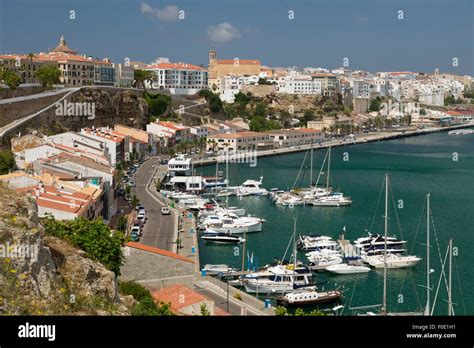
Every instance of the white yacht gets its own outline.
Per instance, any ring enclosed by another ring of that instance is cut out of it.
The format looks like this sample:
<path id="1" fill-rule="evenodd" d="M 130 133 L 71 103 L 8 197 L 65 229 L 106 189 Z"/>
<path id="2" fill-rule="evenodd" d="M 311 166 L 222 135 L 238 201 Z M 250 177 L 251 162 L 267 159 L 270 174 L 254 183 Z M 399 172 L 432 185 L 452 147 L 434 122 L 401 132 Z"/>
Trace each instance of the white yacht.
<path id="1" fill-rule="evenodd" d="M 264 195 L 268 194 L 268 191 L 264 188 L 259 187 L 262 185 L 263 177 L 262 178 L 261 176 L 259 181 L 255 180 L 247 180 L 241 185 L 236 188 L 236 194 L 240 196 L 257 195 Z"/>
<path id="2" fill-rule="evenodd" d="M 310 262 L 308 266 L 310 269 L 315 270 L 325 270 L 327 266 L 337 265 L 343 263 L 343 260 L 340 255 L 339 255 L 316 256 L 312 255 L 307 258 Z"/>
<path id="3" fill-rule="evenodd" d="M 343 263 L 339 264 L 333 265 L 326 267 L 326 270 L 332 273 L 341 274 L 349 274 L 366 273 L 370 271 L 370 268 L 365 266 L 350 264 Z"/>
<path id="4" fill-rule="evenodd" d="M 331 192 L 329 195 L 323 196 L 307 201 L 307 204 L 310 205 L 314 206 L 335 207 L 348 206 L 352 204 L 352 201 L 350 197 L 347 197 L 342 194 L 344 193 L 336 192 Z"/>
<path id="5" fill-rule="evenodd" d="M 206 233 L 218 233 L 220 232 L 236 234 L 240 234 L 252 232 L 260 232 L 262 229 L 263 220 L 259 218 L 248 216 L 244 216 L 240 217 L 234 214 L 228 212 L 223 214 L 210 215 L 204 218 L 202 222 L 198 227 L 202 229 L 206 229 Z"/>
<path id="6" fill-rule="evenodd" d="M 385 261 L 384 255 L 376 255 L 363 257 L 364 262 L 375 268 L 384 268 L 386 263 L 387 269 L 404 268 L 408 268 L 416 266 L 421 259 L 420 257 L 414 256 L 406 256 L 394 254 L 389 254 L 387 253 Z"/>
<path id="7" fill-rule="evenodd" d="M 242 277 L 241 281 L 247 292 L 252 293 L 281 293 L 291 291 L 296 287 L 301 286 L 309 286 L 312 275 L 311 271 L 308 267 L 296 265 L 296 269 L 293 265 L 279 265 L 270 267 L 265 270 L 249 274 Z"/>
<path id="8" fill-rule="evenodd" d="M 202 270 L 206 272 L 207 274 L 212 275 L 216 275 L 220 273 L 226 274 L 233 273 L 237 271 L 236 269 L 228 266 L 229 265 L 223 264 L 206 264 L 203 268 Z"/>

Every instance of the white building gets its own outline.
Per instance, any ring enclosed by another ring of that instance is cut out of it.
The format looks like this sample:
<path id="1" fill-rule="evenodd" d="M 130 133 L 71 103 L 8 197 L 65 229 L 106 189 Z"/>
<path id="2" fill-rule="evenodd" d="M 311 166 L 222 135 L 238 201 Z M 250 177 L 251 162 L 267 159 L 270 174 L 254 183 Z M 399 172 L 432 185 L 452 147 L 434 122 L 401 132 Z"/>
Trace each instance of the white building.
<path id="1" fill-rule="evenodd" d="M 371 90 L 370 83 L 364 80 L 353 80 L 352 83 L 352 89 L 353 97 L 356 98 L 370 98 L 370 94 Z"/>
<path id="2" fill-rule="evenodd" d="M 320 80 L 316 80 L 312 79 L 310 75 L 298 75 L 294 76 L 290 75 L 285 77 L 278 80 L 278 93 L 297 94 L 311 94 L 322 95 L 322 83 Z"/>
<path id="3" fill-rule="evenodd" d="M 190 129 L 190 133 L 194 135 L 197 138 L 203 138 L 208 136 L 208 128 L 199 126 L 191 126 Z"/>
<path id="4" fill-rule="evenodd" d="M 152 87 L 158 89 L 164 89 L 169 90 L 171 94 L 194 94 L 203 89 L 207 88 L 208 84 L 208 73 L 206 69 L 202 67 L 190 64 L 182 63 L 170 63 L 163 59 L 161 59 L 155 64 L 147 66 L 146 70 L 154 72 L 156 76 L 152 83 Z"/>
<path id="5" fill-rule="evenodd" d="M 115 73 L 115 87 L 117 87 L 130 88 L 134 79 L 134 69 L 132 65 L 128 64 L 114 63 Z"/>

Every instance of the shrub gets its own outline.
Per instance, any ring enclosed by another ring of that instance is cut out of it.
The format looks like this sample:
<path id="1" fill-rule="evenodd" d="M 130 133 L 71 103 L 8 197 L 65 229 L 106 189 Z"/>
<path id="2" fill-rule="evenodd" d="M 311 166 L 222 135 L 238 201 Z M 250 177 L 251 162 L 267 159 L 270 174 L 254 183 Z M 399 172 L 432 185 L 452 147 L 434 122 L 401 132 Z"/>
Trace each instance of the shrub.
<path id="1" fill-rule="evenodd" d="M 120 275 L 120 269 L 123 263 L 124 259 L 122 248 L 125 241 L 124 233 L 118 232 L 111 234 L 110 228 L 101 220 L 95 220 L 91 221 L 82 217 L 69 221 L 57 221 L 51 216 L 43 218 L 43 224 L 47 233 L 56 237 L 66 240 L 76 247 L 85 251 L 88 257 L 101 263 L 108 269 L 114 272 L 117 276 Z"/>

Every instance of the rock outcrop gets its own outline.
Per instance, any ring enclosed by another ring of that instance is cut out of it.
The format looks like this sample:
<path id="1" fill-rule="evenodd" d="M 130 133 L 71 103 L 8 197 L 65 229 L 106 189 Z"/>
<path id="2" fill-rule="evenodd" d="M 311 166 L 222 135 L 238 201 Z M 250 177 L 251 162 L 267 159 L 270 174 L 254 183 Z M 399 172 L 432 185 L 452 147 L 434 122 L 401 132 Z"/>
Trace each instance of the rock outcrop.
<path id="1" fill-rule="evenodd" d="M 86 257 L 84 252 L 55 237 L 47 236 L 37 216 L 37 207 L 30 199 L 0 185 L 0 314 L 15 315 L 32 315 L 36 314 L 57 315 L 129 315 L 134 303 L 133 299 L 119 296 L 116 276 L 101 264 Z"/>

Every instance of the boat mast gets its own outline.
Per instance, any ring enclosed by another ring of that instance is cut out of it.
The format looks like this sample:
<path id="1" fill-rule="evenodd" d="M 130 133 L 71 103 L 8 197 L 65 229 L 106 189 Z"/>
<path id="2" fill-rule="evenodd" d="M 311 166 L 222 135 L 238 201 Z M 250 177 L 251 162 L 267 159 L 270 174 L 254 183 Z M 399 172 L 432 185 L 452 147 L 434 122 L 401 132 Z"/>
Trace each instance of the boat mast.
<path id="1" fill-rule="evenodd" d="M 215 193 L 215 199 L 217 203 L 218 195 L 218 159 L 216 162 L 215 182 L 215 187 L 214 185 Z"/>
<path id="2" fill-rule="evenodd" d="M 312 186 L 313 182 L 313 140 L 311 140 L 311 156 L 310 161 L 311 165 L 309 166 L 311 167 L 310 170 L 310 189 L 313 185 Z"/>
<path id="3" fill-rule="evenodd" d="M 229 195 L 228 190 L 229 177 L 228 172 L 228 166 L 229 158 L 228 160 L 228 155 L 227 153 L 226 166 L 226 208 L 228 211 L 228 199 Z"/>
<path id="4" fill-rule="evenodd" d="M 330 169 L 331 153 L 331 147 L 329 147 L 328 152 L 328 167 L 327 172 L 326 185 L 327 193 L 329 190 L 329 183 Z"/>
<path id="5" fill-rule="evenodd" d="M 426 271 L 427 275 L 426 286 L 427 297 L 426 301 L 426 305 L 424 313 L 424 315 L 430 315 L 430 224 L 430 196 L 429 192 L 426 196 L 427 202 L 427 223 L 426 228 L 427 232 L 426 247 L 426 260 L 427 258 L 426 267 L 427 267 Z"/>
<path id="6" fill-rule="evenodd" d="M 448 293 L 448 316 L 452 316 L 453 314 L 452 294 L 452 239 L 450 239 L 449 242 L 449 264 Z"/>
<path id="7" fill-rule="evenodd" d="M 296 274 L 297 254 L 296 241 L 296 223 L 297 219 L 295 216 L 294 220 L 293 237 L 293 278 L 293 289 L 294 287 L 295 280 Z"/>
<path id="8" fill-rule="evenodd" d="M 384 229 L 385 233 L 384 238 L 384 267 L 383 290 L 383 302 L 381 310 L 384 315 L 387 309 L 387 248 L 388 226 L 388 191 L 389 181 L 388 172 L 385 175 L 385 200 Z"/>

